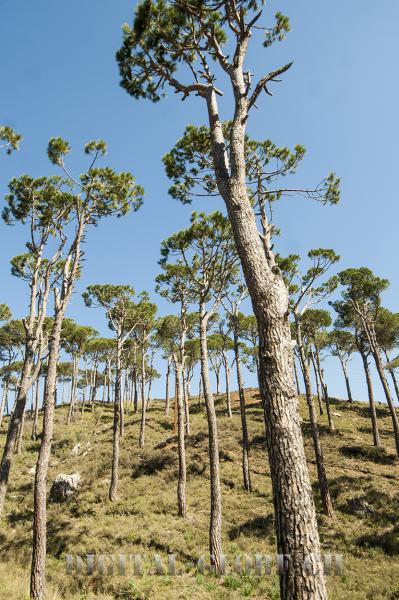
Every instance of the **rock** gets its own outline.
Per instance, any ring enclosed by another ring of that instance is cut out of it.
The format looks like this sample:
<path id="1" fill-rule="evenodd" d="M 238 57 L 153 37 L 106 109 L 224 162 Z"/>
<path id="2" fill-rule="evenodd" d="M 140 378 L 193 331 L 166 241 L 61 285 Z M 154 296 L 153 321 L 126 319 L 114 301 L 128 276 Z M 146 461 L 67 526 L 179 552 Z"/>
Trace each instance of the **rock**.
<path id="1" fill-rule="evenodd" d="M 49 498 L 51 502 L 63 502 L 68 498 L 76 494 L 78 490 L 81 483 L 81 477 L 79 473 L 75 473 L 71 474 L 59 474 L 53 482 L 50 492 L 50 498 Z"/>
<path id="2" fill-rule="evenodd" d="M 34 466 L 28 469 L 28 474 L 33 476 L 34 475 L 35 475 L 36 470 L 36 466 Z"/>
<path id="3" fill-rule="evenodd" d="M 82 448 L 82 445 L 79 443 L 72 448 L 71 453 L 71 454 L 75 456 L 79 455 L 80 452 Z"/>
<path id="4" fill-rule="evenodd" d="M 342 417 L 342 414 L 338 412 L 333 412 L 332 414 L 337 417 Z"/>
<path id="5" fill-rule="evenodd" d="M 363 498 L 365 497 L 358 496 L 348 498 L 347 502 L 347 506 L 350 512 L 358 515 L 367 517 L 372 516 L 375 512 L 374 508 Z"/>

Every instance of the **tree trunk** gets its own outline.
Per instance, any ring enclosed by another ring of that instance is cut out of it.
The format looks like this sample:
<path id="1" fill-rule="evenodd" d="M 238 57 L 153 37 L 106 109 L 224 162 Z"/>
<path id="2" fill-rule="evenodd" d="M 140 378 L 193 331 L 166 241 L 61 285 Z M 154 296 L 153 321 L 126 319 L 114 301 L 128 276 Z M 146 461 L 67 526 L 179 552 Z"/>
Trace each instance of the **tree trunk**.
<path id="1" fill-rule="evenodd" d="M 21 378 L 13 412 L 10 419 L 7 435 L 0 466 L 0 517 L 3 511 L 6 493 L 7 493 L 8 481 L 11 468 L 13 455 L 18 433 L 25 409 L 27 398 L 27 394 L 30 387 L 30 378 L 33 364 L 34 354 L 30 347 L 26 347 L 24 362 L 22 369 Z"/>
<path id="2" fill-rule="evenodd" d="M 330 432 L 335 432 L 335 427 L 333 417 L 329 400 L 328 388 L 326 382 L 325 384 L 324 378 L 323 369 L 321 368 L 320 357 L 318 350 L 316 350 L 316 359 L 318 372 L 323 392 L 324 399 L 326 406 L 327 415 L 329 427 Z"/>
<path id="3" fill-rule="evenodd" d="M 242 434 L 242 465 L 244 489 L 249 492 L 252 491 L 251 485 L 249 461 L 249 444 L 247 424 L 245 398 L 244 389 L 242 380 L 238 336 L 236 331 L 233 332 L 234 340 L 234 348 L 236 368 L 236 372 L 239 396 Z"/>
<path id="4" fill-rule="evenodd" d="M 297 369 L 295 357 L 293 357 L 294 375 L 297 394 L 299 396 L 301 392 L 300 390 L 300 386 L 299 381 Z"/>
<path id="5" fill-rule="evenodd" d="M 146 369 L 145 368 L 145 357 L 144 346 L 142 349 L 141 372 L 142 385 L 141 388 L 141 399 L 142 407 L 140 431 L 139 444 L 140 448 L 143 448 L 145 443 L 145 433 L 146 411 L 145 386 Z"/>
<path id="6" fill-rule="evenodd" d="M 134 401 L 133 399 L 134 407 L 134 413 L 136 414 L 138 411 L 138 390 L 137 371 L 135 366 L 133 373 L 133 377 L 134 393 Z"/>
<path id="7" fill-rule="evenodd" d="M 64 314 L 64 310 L 60 310 L 55 313 L 53 327 L 49 342 L 49 353 L 43 401 L 43 429 L 36 469 L 34 488 L 33 544 L 32 551 L 31 582 L 30 597 L 36 600 L 45 600 L 45 572 L 47 524 L 46 515 L 46 488 L 48 468 L 53 434 L 55 403 L 55 391 L 59 354 L 61 331 Z"/>
<path id="8" fill-rule="evenodd" d="M 390 412 L 393 426 L 395 442 L 396 452 L 398 459 L 399 457 L 399 425 L 398 418 L 393 402 L 390 389 L 385 374 L 382 362 L 380 353 L 377 347 L 373 347 L 372 352 L 373 356 L 380 379 L 383 388 Z"/>
<path id="9" fill-rule="evenodd" d="M 1 403 L 0 410 L 0 428 L 2 425 L 3 418 L 4 416 L 4 412 L 6 404 L 6 400 L 8 395 L 8 383 L 7 381 L 3 382 L 3 390 Z"/>
<path id="10" fill-rule="evenodd" d="M 367 355 L 365 351 L 359 348 L 364 368 L 366 379 L 367 384 L 368 394 L 370 409 L 370 413 L 372 425 L 373 441 L 374 446 L 380 446 L 380 441 L 377 416 L 374 398 L 374 392 L 370 369 Z"/>
<path id="11" fill-rule="evenodd" d="M 230 366 L 229 366 L 227 354 L 223 351 L 223 358 L 225 373 L 226 398 L 227 408 L 227 415 L 230 419 L 232 416 L 231 402 L 230 385 Z"/>
<path id="12" fill-rule="evenodd" d="M 201 405 L 202 389 L 202 376 L 200 375 L 199 381 L 198 398 L 198 408 L 201 409 Z"/>
<path id="13" fill-rule="evenodd" d="M 121 361 L 122 345 L 120 339 L 120 335 L 118 335 L 117 344 L 116 369 L 114 400 L 113 438 L 112 468 L 110 488 L 109 489 L 109 501 L 115 501 L 117 497 L 118 478 L 119 470 L 120 433 L 121 407 L 121 386 L 122 368 Z"/>
<path id="14" fill-rule="evenodd" d="M 207 322 L 208 318 L 205 313 L 205 306 L 200 304 L 200 342 L 201 370 L 203 390 L 208 422 L 210 474 L 211 501 L 209 539 L 209 546 L 211 561 L 217 573 L 222 571 L 222 542 L 221 535 L 222 513 L 221 487 L 220 482 L 219 459 L 218 436 L 217 420 L 213 397 L 210 386 L 207 341 Z"/>
<path id="15" fill-rule="evenodd" d="M 119 359 L 120 363 L 119 370 L 120 368 L 119 379 L 119 433 L 121 437 L 123 437 L 124 431 L 124 424 L 125 416 L 124 412 L 125 408 L 124 397 L 124 392 L 122 389 L 122 375 L 121 356 Z M 116 374 L 117 378 L 118 378 L 118 373 Z M 118 365 L 117 370 L 118 372 Z M 116 386 L 115 389 L 116 391 Z"/>
<path id="16" fill-rule="evenodd" d="M 397 380 L 393 369 L 389 369 L 389 371 L 394 387 L 397 399 L 399 402 L 399 388 Z M 384 350 L 384 352 L 387 363 L 391 362 L 388 354 L 387 351 Z"/>
<path id="17" fill-rule="evenodd" d="M 20 455 L 22 451 L 22 447 L 23 439 L 24 429 L 26 414 L 26 410 L 25 410 L 22 415 L 22 416 L 19 428 L 18 433 L 16 444 L 16 455 Z"/>
<path id="18" fill-rule="evenodd" d="M 164 413 L 167 417 L 169 414 L 169 387 L 170 367 L 170 359 L 168 359 L 167 364 L 166 379 L 165 400 L 165 404 Z"/>
<path id="19" fill-rule="evenodd" d="M 185 518 L 187 516 L 186 493 L 186 467 L 185 444 L 185 410 L 183 397 L 182 380 L 182 370 L 177 360 L 175 363 L 177 403 L 177 421 L 178 441 L 179 463 L 179 471 L 177 491 L 178 511 L 178 515 Z"/>
<path id="20" fill-rule="evenodd" d="M 187 380 L 183 367 L 182 372 L 182 379 L 183 397 L 184 403 L 185 425 L 185 431 L 186 435 L 190 435 L 190 421 L 189 406 L 189 402 L 187 384 Z"/>
<path id="21" fill-rule="evenodd" d="M 293 361 L 287 289 L 270 247 L 266 248 L 260 237 L 253 208 L 247 194 L 245 159 L 245 128 L 247 117 L 248 102 L 243 72 L 243 59 L 247 38 L 230 73 L 235 99 L 236 107 L 230 135 L 230 153 L 228 162 L 222 124 L 220 120 L 215 91 L 211 87 L 206 96 L 210 126 L 213 159 L 219 192 L 225 201 L 243 271 L 257 321 L 259 334 L 259 377 L 260 391 L 264 407 L 266 432 L 276 520 L 276 531 L 279 554 L 286 554 L 291 556 L 291 566 L 280 574 L 280 592 L 283 600 L 303 600 L 312 598 L 322 600 L 327 597 L 316 517 L 298 412 L 298 404 L 293 381 Z M 309 569 L 303 568 L 305 558 Z"/>
<path id="22" fill-rule="evenodd" d="M 347 392 L 348 400 L 348 402 L 352 403 L 353 401 L 350 385 L 348 374 L 347 366 L 344 361 L 340 360 L 341 364 L 344 375 Z"/>
<path id="23" fill-rule="evenodd" d="M 322 447 L 319 432 L 315 407 L 314 406 L 310 374 L 310 366 L 305 354 L 301 331 L 301 323 L 296 319 L 297 338 L 299 351 L 305 386 L 305 393 L 309 411 L 309 415 L 316 462 L 319 487 L 323 508 L 324 514 L 329 517 L 333 517 L 333 509 L 325 467 Z"/>
<path id="24" fill-rule="evenodd" d="M 73 365 L 72 376 L 71 389 L 69 406 L 67 420 L 67 425 L 69 425 L 71 421 L 74 408 L 75 398 L 76 394 L 77 378 L 77 359 L 74 355 L 73 360 Z"/>
<path id="25" fill-rule="evenodd" d="M 311 359 L 313 368 L 314 376 L 316 384 L 319 410 L 320 415 L 323 416 L 324 412 L 322 401 L 322 388 L 319 377 L 313 351 L 311 351 L 310 354 Z"/>

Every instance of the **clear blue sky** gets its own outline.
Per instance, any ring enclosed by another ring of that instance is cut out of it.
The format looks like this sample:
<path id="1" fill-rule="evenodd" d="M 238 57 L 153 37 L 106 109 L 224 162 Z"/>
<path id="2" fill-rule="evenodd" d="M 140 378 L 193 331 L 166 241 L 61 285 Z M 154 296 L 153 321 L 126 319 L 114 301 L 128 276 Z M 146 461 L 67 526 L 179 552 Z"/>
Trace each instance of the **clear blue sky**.
<path id="1" fill-rule="evenodd" d="M 181 103 L 174 94 L 156 105 L 131 99 L 119 86 L 118 71 L 114 56 L 121 39 L 121 23 L 131 21 L 134 3 L 129 0 L 72 0 L 68 2 L 0 0 L 1 78 L 0 123 L 10 124 L 25 137 L 20 152 L 0 159 L 0 197 L 5 195 L 8 179 L 23 172 L 40 175 L 52 172 L 45 153 L 48 138 L 57 134 L 69 140 L 77 153 L 87 140 L 102 137 L 109 143 L 108 163 L 116 169 L 132 171 L 146 190 L 145 204 L 139 212 L 120 220 L 108 220 L 89 233 L 83 277 L 68 314 L 80 322 L 91 324 L 107 335 L 106 323 L 97 310 L 85 308 L 79 294 L 86 284 L 96 282 L 128 283 L 153 293 L 161 240 L 187 224 L 192 209 L 212 210 L 222 205 L 215 199 L 198 201 L 191 207 L 183 207 L 167 195 L 168 183 L 160 160 L 189 122 L 205 123 L 204 106 L 198 98 Z M 398 273 L 397 232 L 398 223 L 397 158 L 399 84 L 397 74 L 399 3 L 393 0 L 373 1 L 271 0 L 265 13 L 270 17 L 278 9 L 290 16 L 292 29 L 286 41 L 267 51 L 259 45 L 251 54 L 250 69 L 258 75 L 294 59 L 295 65 L 276 88 L 274 98 L 263 97 L 250 123 L 248 132 L 257 139 L 270 138 L 280 145 L 302 144 L 309 150 L 298 174 L 298 184 L 315 184 L 332 169 L 342 178 L 342 201 L 338 207 L 324 207 L 300 198 L 283 199 L 276 212 L 276 223 L 283 231 L 277 245 L 281 253 L 304 253 L 312 247 L 333 247 L 342 257 L 342 267 L 366 265 L 393 283 L 383 299 L 389 308 L 398 310 Z M 9 258 L 23 251 L 24 231 L 0 224 L 0 301 L 11 305 L 17 318 L 26 310 L 27 292 L 23 285 L 9 274 Z M 326 363 L 331 394 L 345 395 L 342 377 L 334 360 Z M 355 398 L 367 398 L 360 363 L 354 359 L 351 370 Z M 171 312 L 171 307 L 158 297 L 161 313 Z M 254 379 L 246 373 L 246 385 L 254 385 Z M 230 118 L 228 98 L 223 117 Z M 161 395 L 161 383 L 154 390 Z"/>

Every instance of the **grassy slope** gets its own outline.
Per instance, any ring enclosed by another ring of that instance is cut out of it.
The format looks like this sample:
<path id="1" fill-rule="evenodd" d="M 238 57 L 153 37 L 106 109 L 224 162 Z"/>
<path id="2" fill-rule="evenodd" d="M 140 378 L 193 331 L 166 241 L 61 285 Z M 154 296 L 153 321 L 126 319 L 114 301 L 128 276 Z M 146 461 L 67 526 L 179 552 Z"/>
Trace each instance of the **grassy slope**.
<path id="1" fill-rule="evenodd" d="M 174 553 L 183 561 L 194 560 L 207 551 L 209 500 L 209 472 L 207 461 L 206 417 L 193 403 L 191 419 L 192 434 L 187 441 L 188 484 L 187 489 L 189 516 L 185 522 L 176 516 L 177 447 L 173 438 L 156 450 L 156 445 L 172 436 L 172 423 L 163 414 L 161 403 L 154 401 L 148 415 L 146 446 L 144 452 L 138 448 L 139 416 L 128 414 L 122 443 L 119 500 L 112 505 L 107 499 L 110 471 L 112 414 L 111 407 L 96 406 L 94 413 L 88 412 L 69 427 L 65 427 L 66 407 L 57 408 L 57 419 L 49 481 L 59 473 L 81 472 L 83 484 L 79 497 L 61 505 L 50 504 L 48 515 L 48 600 L 67 599 L 118 598 L 126 600 L 180 598 L 206 599 L 267 598 L 279 598 L 276 576 L 228 576 L 223 579 L 202 575 L 122 577 L 103 578 L 97 575 L 80 579 L 66 577 L 63 558 L 67 552 L 79 554 L 113 552 Z M 342 574 L 327 577 L 331 600 L 399 599 L 398 531 L 399 487 L 399 467 L 394 458 L 389 414 L 385 407 L 379 407 L 378 412 L 384 450 L 376 453 L 371 446 L 371 434 L 366 405 L 333 401 L 337 431 L 333 436 L 326 431 L 326 416 L 320 418 L 327 468 L 335 509 L 335 517 L 329 520 L 321 515 L 318 495 L 315 487 L 323 551 L 344 553 L 344 569 Z M 225 554 L 230 558 L 239 553 L 276 553 L 270 478 L 264 445 L 262 411 L 256 390 L 247 390 L 251 452 L 251 467 L 254 492 L 248 495 L 241 488 L 240 422 L 237 399 L 234 393 L 234 416 L 229 420 L 224 414 L 223 398 L 218 400 L 223 504 L 223 541 Z M 23 599 L 27 597 L 32 518 L 32 476 L 27 472 L 35 463 L 38 442 L 24 440 L 24 451 L 15 461 L 5 514 L 0 524 L 0 599 Z M 317 481 L 308 428 L 306 406 L 302 403 L 305 439 L 312 481 Z M 366 500 L 373 515 L 366 516 L 348 508 L 348 499 L 359 496 Z M 87 454 L 72 456 L 71 449 L 76 443 L 89 444 Z M 4 426 L 0 438 L 2 446 L 5 432 Z"/>

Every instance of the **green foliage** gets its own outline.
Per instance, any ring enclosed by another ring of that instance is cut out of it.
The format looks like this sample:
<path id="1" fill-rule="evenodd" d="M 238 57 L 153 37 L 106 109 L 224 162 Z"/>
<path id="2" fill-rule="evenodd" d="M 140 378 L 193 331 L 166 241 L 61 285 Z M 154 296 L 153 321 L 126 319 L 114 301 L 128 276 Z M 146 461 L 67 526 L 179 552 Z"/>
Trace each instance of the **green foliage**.
<path id="1" fill-rule="evenodd" d="M 10 308 L 5 304 L 0 304 L 0 321 L 9 321 L 11 318 L 12 314 Z"/>
<path id="2" fill-rule="evenodd" d="M 94 337 L 98 336 L 98 332 L 93 328 L 89 326 L 83 326 L 76 323 L 71 319 L 64 319 L 62 326 L 61 338 L 62 340 L 62 346 L 66 352 L 74 356 L 79 356 L 83 354 L 87 345 Z"/>
<path id="3" fill-rule="evenodd" d="M 213 163 L 210 133 L 209 127 L 189 125 L 186 128 L 182 138 L 178 140 L 173 148 L 163 158 L 166 174 L 173 182 L 169 192 L 172 197 L 184 203 L 190 203 L 195 196 L 218 195 L 217 183 Z M 305 155 L 305 148 L 297 144 L 292 151 L 286 147 L 278 147 L 269 140 L 260 141 L 251 139 L 246 135 L 245 140 L 245 159 L 248 191 L 255 205 L 262 201 L 272 202 L 291 192 L 289 188 L 274 185 L 276 181 L 290 174 L 295 173 L 298 165 Z M 339 201 L 340 181 L 332 172 L 314 189 L 295 190 L 296 192 L 326 204 L 334 204 Z M 230 144 L 231 122 L 224 122 L 223 127 L 226 151 L 229 156 L 231 149 Z"/>
<path id="4" fill-rule="evenodd" d="M 133 300 L 135 296 L 135 291 L 130 285 L 95 284 L 88 286 L 86 291 L 82 295 L 82 296 L 87 307 L 101 307 L 105 310 L 107 318 L 109 322 L 109 327 L 116 332 L 119 338 L 131 332 L 137 323 L 138 315 L 137 306 Z"/>
<path id="5" fill-rule="evenodd" d="M 290 31 L 290 27 L 289 18 L 280 12 L 275 13 L 275 23 L 274 27 L 266 31 L 265 37 L 264 46 L 267 47 L 271 46 L 274 42 L 279 41 L 283 41 L 285 38 L 285 34 Z"/>
<path id="6" fill-rule="evenodd" d="M 11 154 L 15 150 L 19 150 L 19 144 L 22 138 L 22 136 L 14 131 L 13 129 L 8 126 L 0 126 L 0 149 L 6 148 L 7 154 Z"/>
<path id="7" fill-rule="evenodd" d="M 343 358 L 348 358 L 356 349 L 356 345 L 354 336 L 348 331 L 336 329 L 333 329 L 328 335 L 328 340 L 332 355 Z"/>
<path id="8" fill-rule="evenodd" d="M 339 281 L 343 287 L 342 294 L 344 301 L 350 303 L 358 313 L 375 322 L 377 318 L 381 303 L 381 293 L 389 287 L 389 281 L 378 277 L 368 268 L 362 267 L 360 268 L 350 268 L 338 273 Z"/>
<path id="9" fill-rule="evenodd" d="M 213 294 L 220 296 L 228 283 L 235 277 L 238 267 L 238 260 L 229 220 L 217 211 L 208 215 L 193 212 L 190 227 L 174 234 L 161 243 L 161 265 L 165 265 L 170 256 L 177 256 L 179 269 L 184 265 L 185 269 L 184 273 L 190 283 L 190 298 L 200 299 L 203 303 L 209 300 Z"/>

